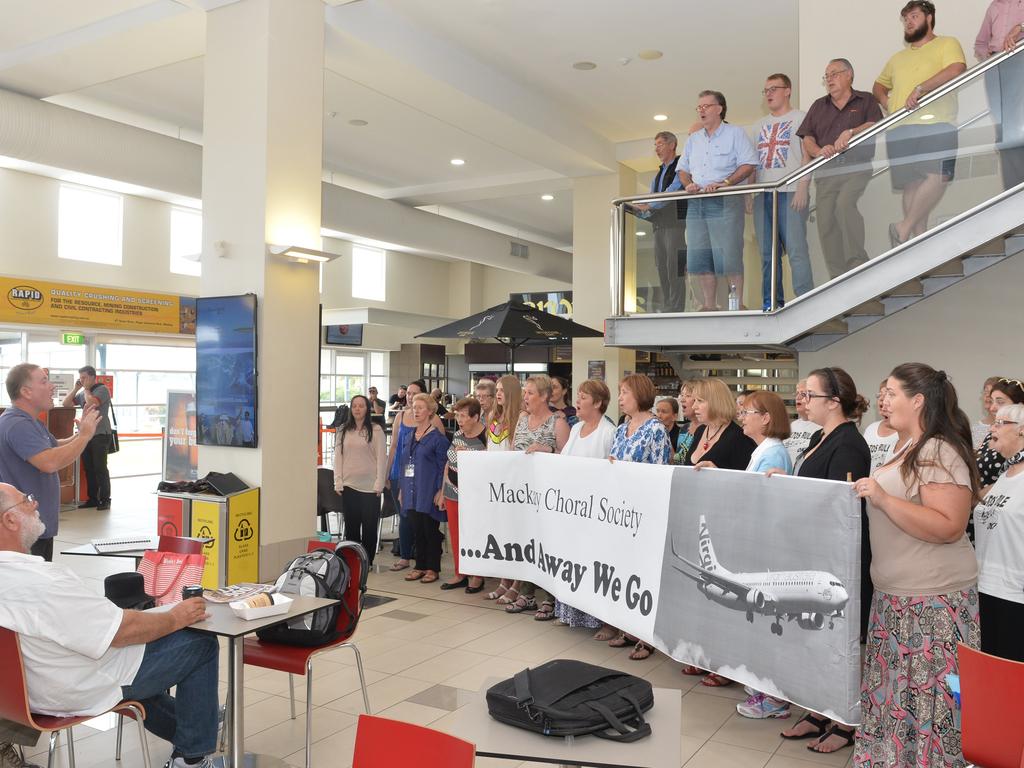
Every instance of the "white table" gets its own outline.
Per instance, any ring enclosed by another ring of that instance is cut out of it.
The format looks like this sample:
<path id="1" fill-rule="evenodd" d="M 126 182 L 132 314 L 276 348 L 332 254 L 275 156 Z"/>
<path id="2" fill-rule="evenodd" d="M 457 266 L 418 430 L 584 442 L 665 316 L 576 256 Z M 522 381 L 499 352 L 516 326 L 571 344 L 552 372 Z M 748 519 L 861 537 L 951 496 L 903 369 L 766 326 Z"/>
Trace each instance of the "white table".
<path id="1" fill-rule="evenodd" d="M 229 732 L 227 755 L 216 760 L 224 768 L 275 768 L 287 766 L 284 762 L 272 756 L 246 753 L 244 747 L 244 670 L 243 644 L 244 636 L 263 629 L 338 603 L 338 600 L 331 599 L 295 596 L 287 613 L 259 619 L 243 620 L 233 614 L 228 604 L 207 603 L 209 618 L 190 626 L 187 630 L 205 633 L 228 638 L 228 656 L 229 672 L 228 683 L 230 700 L 225 725 Z"/>
<path id="2" fill-rule="evenodd" d="M 475 700 L 456 711 L 443 728 L 447 732 L 475 744 L 477 756 L 546 763 L 564 766 L 594 766 L 598 768 L 678 768 L 681 763 L 681 690 L 654 688 L 654 706 L 644 715 L 652 730 L 651 735 L 632 743 L 619 743 L 593 736 L 561 737 L 545 736 L 499 722 L 489 715 L 483 690 Z"/>

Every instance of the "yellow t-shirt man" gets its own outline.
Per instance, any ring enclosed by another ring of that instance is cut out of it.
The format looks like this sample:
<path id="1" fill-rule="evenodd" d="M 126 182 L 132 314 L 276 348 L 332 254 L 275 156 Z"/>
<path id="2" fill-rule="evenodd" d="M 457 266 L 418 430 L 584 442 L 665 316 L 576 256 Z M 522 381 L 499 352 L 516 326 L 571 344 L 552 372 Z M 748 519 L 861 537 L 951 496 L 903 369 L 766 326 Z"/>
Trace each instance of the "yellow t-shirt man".
<path id="1" fill-rule="evenodd" d="M 875 81 L 889 90 L 888 109 L 890 114 L 904 107 L 907 99 L 916 86 L 933 76 L 943 69 L 955 63 L 967 64 L 959 40 L 949 36 L 937 36 L 920 47 L 908 47 L 892 56 Z M 953 123 L 957 113 L 957 101 L 955 96 L 950 94 L 932 103 L 926 108 L 903 120 L 900 124 L 918 124 Z M 934 116 L 927 120 L 921 119 L 926 113 Z"/>

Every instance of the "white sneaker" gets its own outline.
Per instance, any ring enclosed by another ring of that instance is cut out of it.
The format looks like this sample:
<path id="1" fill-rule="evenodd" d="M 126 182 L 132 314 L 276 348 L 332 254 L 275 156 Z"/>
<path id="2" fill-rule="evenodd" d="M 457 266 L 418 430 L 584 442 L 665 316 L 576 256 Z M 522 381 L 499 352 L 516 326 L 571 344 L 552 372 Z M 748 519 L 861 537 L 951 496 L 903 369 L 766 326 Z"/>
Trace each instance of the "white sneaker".
<path id="1" fill-rule="evenodd" d="M 187 763 L 184 757 L 177 757 L 170 761 L 170 768 L 215 768 L 214 762 L 210 756 L 205 756 L 200 762 L 192 764 Z"/>
<path id="2" fill-rule="evenodd" d="M 765 719 L 772 718 L 785 719 L 790 716 L 790 706 L 788 702 L 781 701 L 761 693 L 755 693 L 745 701 L 736 705 L 737 712 L 742 716 L 752 719 Z"/>

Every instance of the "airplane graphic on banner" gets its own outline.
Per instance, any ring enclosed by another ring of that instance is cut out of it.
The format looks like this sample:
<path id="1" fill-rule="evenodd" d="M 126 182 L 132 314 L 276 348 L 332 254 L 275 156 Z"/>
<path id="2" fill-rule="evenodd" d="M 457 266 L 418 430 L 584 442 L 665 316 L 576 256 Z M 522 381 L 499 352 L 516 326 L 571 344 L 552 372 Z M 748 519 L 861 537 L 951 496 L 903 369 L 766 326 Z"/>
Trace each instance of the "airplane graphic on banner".
<path id="1" fill-rule="evenodd" d="M 674 569 L 696 582 L 698 588 L 709 599 L 734 610 L 746 611 L 747 622 L 754 622 L 754 613 L 776 617 L 770 632 L 780 636 L 784 633 L 782 621 L 796 621 L 802 629 L 821 630 L 827 618 L 829 629 L 834 629 L 834 620 L 845 616 L 844 610 L 849 598 L 847 590 L 837 577 L 825 571 L 790 571 L 734 573 L 721 566 L 716 557 L 705 517 L 701 515 L 699 519 L 698 550 L 701 563 L 693 563 L 676 552 L 675 541 L 671 542 L 673 556 L 684 565 L 672 565 Z"/>

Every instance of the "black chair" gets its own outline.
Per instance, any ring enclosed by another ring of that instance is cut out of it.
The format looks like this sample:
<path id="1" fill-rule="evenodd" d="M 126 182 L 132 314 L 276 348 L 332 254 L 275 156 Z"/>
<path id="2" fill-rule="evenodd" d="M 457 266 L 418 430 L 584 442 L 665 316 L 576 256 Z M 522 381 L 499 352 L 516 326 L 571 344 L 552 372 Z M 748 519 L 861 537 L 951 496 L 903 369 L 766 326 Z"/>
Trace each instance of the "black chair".
<path id="1" fill-rule="evenodd" d="M 342 513 L 343 509 L 342 496 L 334 490 L 334 474 L 333 469 L 326 467 L 318 467 L 317 506 L 318 530 L 328 531 L 327 516 L 328 512 Z"/>

